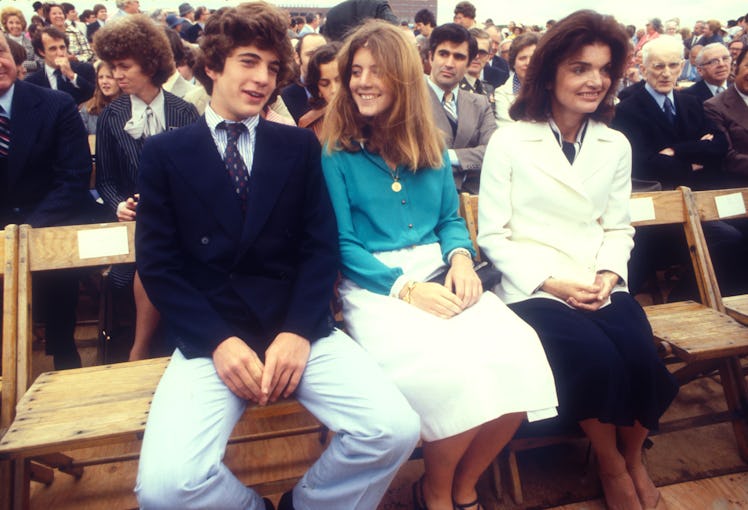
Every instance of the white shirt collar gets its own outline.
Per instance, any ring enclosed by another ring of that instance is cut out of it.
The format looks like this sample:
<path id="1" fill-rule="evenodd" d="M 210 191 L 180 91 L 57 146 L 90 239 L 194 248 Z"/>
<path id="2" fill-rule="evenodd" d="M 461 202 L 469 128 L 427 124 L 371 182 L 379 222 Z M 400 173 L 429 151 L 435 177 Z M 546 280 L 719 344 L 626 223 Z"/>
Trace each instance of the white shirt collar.
<path id="1" fill-rule="evenodd" d="M 710 83 L 705 81 L 706 86 L 708 87 L 712 94 L 712 96 L 716 96 L 718 93 L 717 91 L 718 87 L 722 87 L 724 91 L 725 90 L 727 89 L 727 85 L 726 81 L 719 85 L 714 85 Z"/>
<path id="2" fill-rule="evenodd" d="M 164 92 L 161 88 L 156 97 L 148 104 L 136 96 L 130 94 L 131 106 L 131 117 L 123 129 L 135 139 L 139 139 L 144 133 L 146 117 L 146 110 L 149 105 L 153 112 L 153 117 L 156 122 L 156 133 L 150 133 L 150 135 L 156 134 L 165 131 L 166 128 Z"/>
<path id="3" fill-rule="evenodd" d="M 652 88 L 649 83 L 645 83 L 645 89 L 653 98 L 657 103 L 660 109 L 664 112 L 664 107 L 665 97 L 669 98 L 673 107 L 674 113 L 676 110 L 673 91 L 672 90 L 666 95 L 661 94 Z"/>
<path id="4" fill-rule="evenodd" d="M 426 77 L 427 82 L 434 92 L 439 100 L 442 101 L 443 97 L 446 92 L 435 83 L 433 81 L 430 76 Z M 452 95 L 453 101 L 456 105 L 457 100 L 457 96 L 459 92 L 459 82 L 452 90 Z"/>
<path id="5" fill-rule="evenodd" d="M 15 83 L 13 83 L 7 91 L 2 95 L 0 95 L 0 105 L 5 111 L 8 117 L 11 118 L 12 114 L 12 99 L 13 101 Z"/>

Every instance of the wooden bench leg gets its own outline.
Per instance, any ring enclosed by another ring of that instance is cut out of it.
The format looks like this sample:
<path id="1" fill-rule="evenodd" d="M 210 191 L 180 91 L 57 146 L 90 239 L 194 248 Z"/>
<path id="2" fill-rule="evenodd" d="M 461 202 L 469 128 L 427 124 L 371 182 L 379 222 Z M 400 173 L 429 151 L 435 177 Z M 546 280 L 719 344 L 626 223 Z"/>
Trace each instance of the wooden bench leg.
<path id="1" fill-rule="evenodd" d="M 2 460 L 0 463 L 0 510 L 10 510 L 12 507 L 12 497 L 11 499 L 13 485 L 12 480 L 12 461 L 8 460 Z"/>
<path id="2" fill-rule="evenodd" d="M 38 464 L 34 462 L 30 462 L 28 465 L 29 479 L 32 481 L 40 482 L 48 486 L 52 484 L 54 480 L 54 470 L 46 466 Z"/>
<path id="3" fill-rule="evenodd" d="M 739 452 L 742 459 L 748 463 L 748 386 L 740 364 L 740 360 L 736 357 L 732 357 L 724 360 L 720 368 L 720 377 L 728 409 L 732 416 L 732 424 Z"/>
<path id="4" fill-rule="evenodd" d="M 494 494 L 498 502 L 502 500 L 503 494 L 503 489 L 501 475 L 501 464 L 506 454 L 502 452 L 495 457 L 491 464 L 492 483 L 493 483 Z"/>
<path id="5" fill-rule="evenodd" d="M 29 471 L 28 467 L 29 461 L 24 458 L 12 460 L 13 470 L 13 491 L 12 489 L 13 510 L 28 510 L 29 506 L 30 492 L 29 494 L 30 484 Z"/>
<path id="6" fill-rule="evenodd" d="M 510 477 L 510 490 L 514 501 L 517 505 L 521 505 L 523 502 L 523 498 L 522 489 L 519 470 L 515 451 L 512 450 L 508 452 L 508 462 Z"/>

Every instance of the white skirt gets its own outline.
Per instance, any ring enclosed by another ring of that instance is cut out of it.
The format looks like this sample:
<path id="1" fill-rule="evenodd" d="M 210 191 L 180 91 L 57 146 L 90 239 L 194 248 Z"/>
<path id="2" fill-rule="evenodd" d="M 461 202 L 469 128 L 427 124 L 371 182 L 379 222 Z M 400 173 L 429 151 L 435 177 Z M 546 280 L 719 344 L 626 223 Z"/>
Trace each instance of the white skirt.
<path id="1" fill-rule="evenodd" d="M 344 319 L 349 334 L 369 352 L 394 382 L 421 418 L 421 435 L 424 440 L 433 441 L 453 436 L 509 413 L 526 412 L 530 421 L 548 418 L 556 415 L 557 400 L 553 376 L 541 344 L 534 330 L 517 316 L 491 292 L 485 292 L 477 303 L 457 316 L 445 320 L 395 298 L 374 293 L 364 289 L 345 278 L 340 287 Z M 375 253 L 376 257 L 388 266 L 400 266 L 411 279 L 422 281 L 443 266 L 439 244 L 431 244 L 389 252 Z"/>

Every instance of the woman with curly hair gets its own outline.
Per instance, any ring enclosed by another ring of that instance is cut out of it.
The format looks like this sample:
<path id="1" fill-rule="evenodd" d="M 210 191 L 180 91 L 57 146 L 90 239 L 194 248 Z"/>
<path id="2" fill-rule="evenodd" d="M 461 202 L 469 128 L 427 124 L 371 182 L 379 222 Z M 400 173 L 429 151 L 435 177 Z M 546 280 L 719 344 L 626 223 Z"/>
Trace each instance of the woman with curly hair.
<path id="1" fill-rule="evenodd" d="M 119 86 L 114 78 L 111 66 L 105 62 L 100 60 L 95 64 L 97 83 L 93 97 L 81 106 L 79 110 L 83 121 L 89 135 L 95 135 L 97 122 L 99 116 L 108 105 L 122 93 Z"/>
<path id="2" fill-rule="evenodd" d="M 24 15 L 18 8 L 11 6 L 6 6 L 0 12 L 0 24 L 6 35 L 9 39 L 23 46 L 26 52 L 26 57 L 23 63 L 26 72 L 33 72 L 37 70 L 39 66 L 39 60 L 34 51 L 30 38 L 25 35 L 27 24 Z"/>
<path id="3" fill-rule="evenodd" d="M 105 204 L 120 221 L 135 221 L 138 196 L 136 187 L 139 158 L 145 139 L 164 131 L 190 124 L 199 118 L 194 106 L 163 90 L 162 86 L 175 70 L 173 58 L 169 43 L 162 29 L 153 23 L 147 16 L 138 14 L 113 20 L 97 31 L 93 42 L 100 58 L 109 64 L 123 95 L 115 100 L 101 113 L 97 125 L 96 154 L 97 160 L 96 187 Z M 134 290 L 136 309 L 135 339 L 130 355 L 131 360 L 148 358 L 152 339 L 160 320 L 158 312 L 149 300 L 133 267 L 124 268 L 119 266 L 111 275 L 112 283 L 120 287 L 127 286 L 134 277 Z"/>

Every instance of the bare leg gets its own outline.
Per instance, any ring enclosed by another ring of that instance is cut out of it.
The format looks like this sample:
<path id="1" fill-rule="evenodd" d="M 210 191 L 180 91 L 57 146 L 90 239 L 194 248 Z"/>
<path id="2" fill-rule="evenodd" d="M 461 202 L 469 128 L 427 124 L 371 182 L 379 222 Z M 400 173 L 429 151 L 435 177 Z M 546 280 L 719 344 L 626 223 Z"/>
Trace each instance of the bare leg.
<path id="1" fill-rule="evenodd" d="M 134 297 L 136 308 L 136 319 L 135 334 L 133 346 L 130 352 L 129 360 L 132 361 L 146 359 L 150 356 L 150 351 L 152 340 L 160 321 L 160 314 L 148 297 L 137 272 L 136 271 L 134 279 Z"/>
<path id="2" fill-rule="evenodd" d="M 526 416 L 525 412 L 504 415 L 481 426 L 456 468 L 453 485 L 453 497 L 455 502 L 465 504 L 477 500 L 476 485 L 480 476 L 513 436 L 522 421 Z"/>
<path id="3" fill-rule="evenodd" d="M 645 509 L 650 508 L 655 508 L 661 495 L 650 477 L 643 463 L 642 454 L 643 444 L 648 434 L 648 430 L 637 422 L 633 427 L 619 427 L 618 432 L 625 461 L 627 470 L 632 479 L 642 505 Z"/>
<path id="4" fill-rule="evenodd" d="M 423 483 L 424 499 L 429 510 L 453 510 L 452 497 L 452 489 L 455 472 L 458 463 L 479 431 L 479 426 L 451 437 L 431 442 L 423 442 L 423 456 L 425 468 Z"/>
<path id="5" fill-rule="evenodd" d="M 602 485 L 607 506 L 609 510 L 638 510 L 642 509 L 634 484 L 627 470 L 626 461 L 617 448 L 615 426 L 601 423 L 598 419 L 589 419 L 578 422 L 590 441 L 599 463 L 599 474 Z"/>

